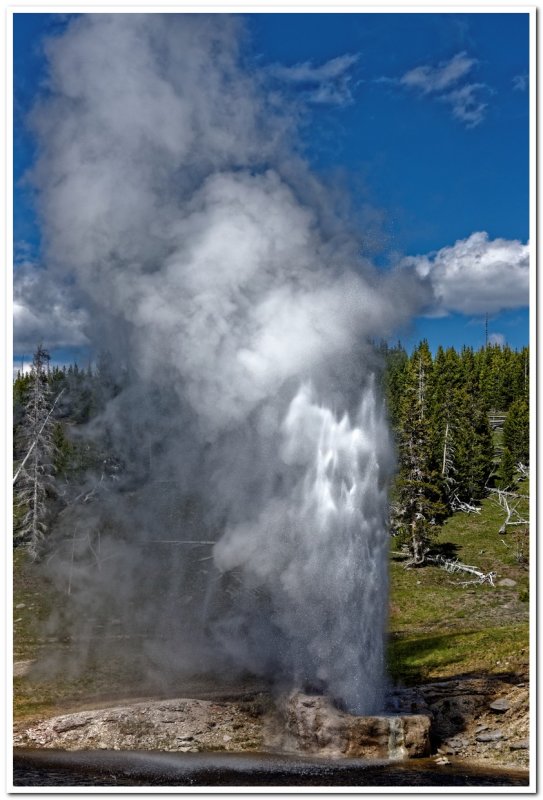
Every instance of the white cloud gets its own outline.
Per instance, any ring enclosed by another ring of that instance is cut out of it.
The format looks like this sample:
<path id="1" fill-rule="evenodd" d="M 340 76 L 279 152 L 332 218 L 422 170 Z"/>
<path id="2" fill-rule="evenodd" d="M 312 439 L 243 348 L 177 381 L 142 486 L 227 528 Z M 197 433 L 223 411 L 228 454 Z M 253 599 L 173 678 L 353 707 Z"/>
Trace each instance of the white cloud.
<path id="1" fill-rule="evenodd" d="M 490 241 L 487 232 L 475 232 L 466 239 L 457 241 L 453 246 L 445 247 L 436 252 L 403 259 L 402 265 L 415 269 L 419 276 L 430 279 L 436 298 L 435 314 L 450 312 L 469 314 L 497 313 L 501 310 L 527 306 L 529 301 L 529 246 L 517 240 L 494 239 Z"/>
<path id="2" fill-rule="evenodd" d="M 482 102 L 479 96 L 480 91 L 487 89 L 486 84 L 476 83 L 466 85 L 440 97 L 441 100 L 451 105 L 453 116 L 466 124 L 466 127 L 471 128 L 476 126 L 483 121 L 487 107 L 487 103 Z"/>
<path id="3" fill-rule="evenodd" d="M 437 66 L 421 65 L 405 73 L 397 82 L 400 86 L 418 91 L 424 96 L 429 95 L 436 100 L 447 104 L 451 107 L 453 117 L 464 123 L 467 128 L 473 128 L 483 121 L 488 104 L 481 100 L 481 94 L 490 89 L 485 83 L 466 83 L 465 80 L 478 63 L 477 59 L 469 57 L 464 51 L 452 57 L 449 61 L 440 62 Z"/>
<path id="4" fill-rule="evenodd" d="M 515 76 L 512 80 L 513 86 L 513 90 L 518 91 L 524 91 L 528 88 L 529 78 L 528 74 L 520 74 Z"/>
<path id="5" fill-rule="evenodd" d="M 299 87 L 306 100 L 318 104 L 342 105 L 350 103 L 352 99 L 349 71 L 358 60 L 359 56 L 355 54 L 344 54 L 317 66 L 310 62 L 304 62 L 290 66 L 278 64 L 273 65 L 267 70 L 270 76 L 284 83 Z"/>
<path id="6" fill-rule="evenodd" d="M 401 85 L 420 90 L 423 94 L 443 92 L 456 84 L 471 71 L 472 67 L 477 63 L 477 59 L 469 58 L 465 52 L 461 52 L 452 57 L 449 62 L 441 62 L 436 66 L 425 65 L 419 66 L 405 73 L 400 80 Z"/>

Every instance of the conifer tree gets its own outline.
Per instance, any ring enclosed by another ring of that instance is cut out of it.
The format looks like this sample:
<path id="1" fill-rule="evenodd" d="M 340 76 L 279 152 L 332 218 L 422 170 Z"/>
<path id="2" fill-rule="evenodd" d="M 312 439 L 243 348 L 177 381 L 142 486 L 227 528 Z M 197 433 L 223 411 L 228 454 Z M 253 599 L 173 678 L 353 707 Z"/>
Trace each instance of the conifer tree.
<path id="1" fill-rule="evenodd" d="M 405 385 L 406 376 L 409 359 L 407 353 L 399 341 L 395 347 L 383 346 L 381 351 L 385 361 L 384 391 L 391 423 L 394 430 L 397 430 L 400 422 L 401 406 Z"/>
<path id="2" fill-rule="evenodd" d="M 455 489 L 458 499 L 463 502 L 479 499 L 484 495 L 486 483 L 492 472 L 494 450 L 491 431 L 486 407 L 479 393 L 470 394 L 465 388 L 458 390 L 457 415 L 458 422 L 455 454 L 456 458 Z"/>
<path id="3" fill-rule="evenodd" d="M 461 371 L 459 358 L 454 348 L 449 348 L 446 352 L 439 346 L 434 362 L 434 374 L 432 400 L 432 417 L 434 457 L 439 474 L 439 478 L 444 502 L 450 503 L 450 499 L 453 495 L 456 482 L 455 474 L 457 470 L 456 451 L 458 432 L 461 422 L 459 411 L 459 392 L 461 384 Z"/>
<path id="4" fill-rule="evenodd" d="M 424 563 L 431 541 L 446 510 L 441 501 L 441 495 L 433 451 L 431 406 L 430 399 L 432 395 L 432 359 L 427 342 L 423 341 L 414 352 L 410 360 L 407 372 L 403 400 L 401 407 L 399 443 L 400 466 L 396 489 L 396 512 L 393 524 L 407 546 L 411 556 L 409 564 L 418 566 Z"/>
<path id="5" fill-rule="evenodd" d="M 503 432 L 503 439 L 504 447 L 508 449 L 515 464 L 520 463 L 527 465 L 529 461 L 529 415 L 528 404 L 524 399 L 520 398 L 512 403 L 504 421 Z"/>

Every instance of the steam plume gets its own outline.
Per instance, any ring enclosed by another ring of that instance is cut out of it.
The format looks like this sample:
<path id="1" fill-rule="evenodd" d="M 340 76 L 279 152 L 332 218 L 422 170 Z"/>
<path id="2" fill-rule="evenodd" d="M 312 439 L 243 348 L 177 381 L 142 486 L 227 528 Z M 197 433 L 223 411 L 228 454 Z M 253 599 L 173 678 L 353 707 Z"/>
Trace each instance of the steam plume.
<path id="1" fill-rule="evenodd" d="M 375 381 L 370 337 L 384 336 L 410 315 L 425 293 L 411 275 L 381 276 L 358 255 L 358 244 L 328 206 L 326 191 L 296 153 L 296 137 L 281 109 L 267 101 L 264 85 L 242 65 L 243 26 L 239 19 L 223 15 L 98 14 L 79 16 L 62 36 L 49 42 L 50 91 L 32 113 L 41 153 L 32 173 L 38 196 L 49 273 L 94 320 L 87 336 L 130 374 L 129 384 L 93 426 L 107 435 L 126 466 L 120 487 L 69 520 L 79 531 L 101 530 L 101 570 L 82 566 L 73 577 L 73 603 L 79 603 L 78 628 L 107 608 L 128 627 L 146 633 L 141 654 L 164 675 L 170 665 L 227 665 L 271 676 L 288 685 L 321 684 L 354 711 L 375 711 L 381 690 L 386 596 L 386 488 L 394 466 L 387 428 Z M 164 546 L 162 540 L 215 542 L 207 548 Z M 64 577 L 68 563 L 57 557 L 51 567 Z"/>

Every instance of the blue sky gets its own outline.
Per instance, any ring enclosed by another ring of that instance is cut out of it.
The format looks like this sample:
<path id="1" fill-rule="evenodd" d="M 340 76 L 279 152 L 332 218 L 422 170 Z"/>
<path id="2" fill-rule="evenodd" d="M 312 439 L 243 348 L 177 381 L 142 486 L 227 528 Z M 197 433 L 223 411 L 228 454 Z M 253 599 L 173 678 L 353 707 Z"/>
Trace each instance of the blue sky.
<path id="1" fill-rule="evenodd" d="M 408 346 L 425 336 L 432 346 L 483 345 L 485 313 L 489 313 L 489 331 L 494 340 L 518 347 L 528 344 L 527 243 L 529 236 L 529 19 L 526 13 L 308 14 L 246 14 L 247 35 L 244 52 L 247 69 L 263 71 L 269 84 L 301 110 L 301 137 L 304 154 L 316 171 L 348 188 L 355 217 L 364 234 L 367 253 L 382 269 L 409 258 L 417 269 L 433 275 L 440 300 L 430 317 L 417 318 L 401 338 Z M 22 179 L 35 157 L 35 143 L 25 127 L 25 117 L 44 85 L 43 35 L 60 32 L 70 18 L 66 15 L 16 14 L 14 26 L 14 236 L 16 261 L 40 262 L 40 231 L 33 210 L 32 195 Z M 65 340 L 56 351 L 58 359 L 69 358 L 74 351 Z"/>

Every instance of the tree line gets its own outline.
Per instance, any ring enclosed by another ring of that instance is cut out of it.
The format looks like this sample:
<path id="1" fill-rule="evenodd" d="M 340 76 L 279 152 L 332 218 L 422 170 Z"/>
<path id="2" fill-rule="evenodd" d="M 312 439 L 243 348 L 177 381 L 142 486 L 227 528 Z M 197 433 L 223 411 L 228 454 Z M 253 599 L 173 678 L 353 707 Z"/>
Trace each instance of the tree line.
<path id="1" fill-rule="evenodd" d="M 509 487 L 514 483 L 518 464 L 529 465 L 529 348 L 518 351 L 494 344 L 476 351 L 465 346 L 461 351 L 439 347 L 433 356 L 426 341 L 421 341 L 409 355 L 400 342 L 393 347 L 385 343 L 376 346 L 382 366 L 382 384 L 397 445 L 398 471 L 391 495 L 391 531 L 407 546 L 413 566 L 423 564 L 439 526 L 447 516 L 480 500 L 491 486 Z M 89 475 L 101 475 L 101 480 L 123 472 L 124 467 L 106 436 L 89 433 L 89 424 L 126 385 L 128 375 L 114 371 L 107 354 L 100 355 L 95 366 L 81 369 L 75 364 L 68 367 L 51 366 L 48 352 L 41 346 L 37 347 L 29 373 L 18 372 L 13 387 L 14 429 L 14 543 L 27 545 L 33 558 L 39 558 L 47 547 L 46 536 L 63 510 L 77 502 L 89 484 Z"/>
<path id="2" fill-rule="evenodd" d="M 398 452 L 398 474 L 393 488 L 391 523 L 393 531 L 408 548 L 412 565 L 422 564 L 440 525 L 447 516 L 457 510 L 469 510 L 492 486 L 509 487 L 514 483 L 518 465 L 527 466 L 529 461 L 529 352 L 527 347 L 517 352 L 506 346 L 490 345 L 475 351 L 467 346 L 461 349 L 439 347 L 433 356 L 426 341 L 421 341 L 409 356 L 400 343 L 394 347 L 383 344 L 380 349 L 385 363 L 383 382 Z"/>

